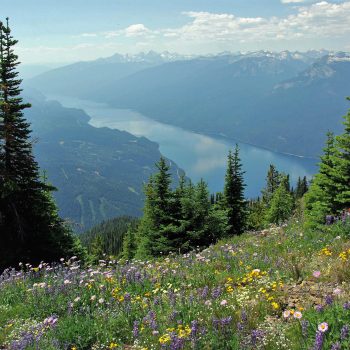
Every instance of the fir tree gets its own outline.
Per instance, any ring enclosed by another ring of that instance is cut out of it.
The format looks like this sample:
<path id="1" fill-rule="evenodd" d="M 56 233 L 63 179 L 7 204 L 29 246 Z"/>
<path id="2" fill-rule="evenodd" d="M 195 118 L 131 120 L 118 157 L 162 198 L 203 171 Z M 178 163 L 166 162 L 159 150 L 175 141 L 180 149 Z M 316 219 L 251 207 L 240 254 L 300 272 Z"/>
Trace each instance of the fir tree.
<path id="1" fill-rule="evenodd" d="M 266 218 L 269 223 L 281 224 L 287 220 L 291 216 L 293 208 L 293 198 L 288 189 L 287 182 L 288 184 L 288 179 L 285 177 L 281 182 L 279 186 L 272 196 L 269 209 L 268 209 Z"/>
<path id="2" fill-rule="evenodd" d="M 338 190 L 334 179 L 335 167 L 335 156 L 336 152 L 335 145 L 335 138 L 333 133 L 329 132 L 328 131 L 326 145 L 324 149 L 324 153 L 321 157 L 321 161 L 319 165 L 319 173 L 316 174 L 305 197 L 305 205 L 306 225 L 313 226 L 320 224 L 324 224 L 326 215 L 334 214 L 336 209 L 335 200 Z"/>
<path id="3" fill-rule="evenodd" d="M 38 166 L 33 156 L 32 149 L 32 142 L 30 138 L 30 127 L 23 116 L 23 110 L 30 107 L 29 103 L 25 104 L 20 96 L 21 91 L 20 87 L 21 81 L 16 70 L 19 63 L 13 48 L 17 41 L 12 38 L 7 18 L 6 25 L 0 24 L 0 172 L 0 229 L 1 235 L 0 258 L 0 269 L 19 261 L 36 263 L 42 260 L 53 261 L 73 253 L 78 244 L 59 218 L 56 207 L 52 199 L 51 192 L 54 188 L 41 180 Z"/>
<path id="4" fill-rule="evenodd" d="M 244 196 L 244 188 L 245 186 L 243 176 L 242 166 L 241 161 L 239 157 L 239 149 L 237 144 L 235 148 L 234 155 L 230 150 L 228 157 L 227 169 L 225 178 L 225 182 L 223 200 L 224 205 L 228 211 L 228 223 L 230 227 L 229 234 L 238 234 L 242 233 L 245 227 L 246 212 Z"/>
<path id="5" fill-rule="evenodd" d="M 346 208 L 350 208 L 350 109 L 345 117 L 343 123 L 345 128 L 344 133 L 340 135 L 335 137 L 335 143 L 336 151 L 331 156 L 331 160 L 334 164 L 333 173 L 333 178 L 332 189 L 335 188 L 337 193 L 334 193 L 334 197 L 331 195 L 334 199 L 334 211 L 339 213 L 341 211 Z"/>
<path id="6" fill-rule="evenodd" d="M 269 168 L 266 180 L 266 186 L 264 190 L 262 192 L 262 199 L 265 205 L 269 207 L 270 200 L 271 200 L 274 193 L 277 189 L 279 187 L 280 181 L 280 174 L 276 169 L 276 168 L 272 163 Z"/>
<path id="7" fill-rule="evenodd" d="M 297 185 L 295 190 L 294 193 L 296 199 L 299 199 L 303 197 L 304 195 L 308 190 L 308 182 L 306 176 L 305 176 L 302 178 L 298 177 Z"/>

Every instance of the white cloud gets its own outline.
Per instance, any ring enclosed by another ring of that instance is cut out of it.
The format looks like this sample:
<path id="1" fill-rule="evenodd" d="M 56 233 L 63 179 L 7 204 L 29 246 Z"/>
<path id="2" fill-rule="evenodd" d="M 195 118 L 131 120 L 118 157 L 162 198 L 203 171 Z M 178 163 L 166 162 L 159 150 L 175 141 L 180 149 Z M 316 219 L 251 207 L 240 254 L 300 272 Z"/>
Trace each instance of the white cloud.
<path id="1" fill-rule="evenodd" d="M 207 41 L 217 41 L 260 42 L 278 40 L 299 40 L 305 38 L 334 38 L 350 34 L 350 1 L 337 4 L 322 1 L 309 6 L 303 6 L 296 9 L 297 13 L 286 17 L 273 17 L 269 18 L 255 17 L 237 17 L 232 14 L 218 14 L 207 12 L 185 12 L 184 14 L 192 20 L 182 27 L 163 30 L 163 35 L 168 38 L 177 38 L 178 40 Z"/>
<path id="2" fill-rule="evenodd" d="M 141 24 L 135 24 L 131 25 L 125 29 L 125 35 L 128 37 L 143 36 L 150 33 L 151 32 L 145 25 Z"/>
<path id="3" fill-rule="evenodd" d="M 280 1 L 284 4 L 293 3 L 302 3 L 307 1 L 305 0 L 282 0 Z"/>

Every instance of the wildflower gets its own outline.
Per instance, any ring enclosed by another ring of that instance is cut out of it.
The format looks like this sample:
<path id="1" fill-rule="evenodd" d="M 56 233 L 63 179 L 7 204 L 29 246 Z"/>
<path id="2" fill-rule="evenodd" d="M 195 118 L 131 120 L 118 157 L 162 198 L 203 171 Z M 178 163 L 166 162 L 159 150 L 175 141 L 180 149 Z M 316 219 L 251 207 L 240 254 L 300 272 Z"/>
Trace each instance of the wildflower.
<path id="1" fill-rule="evenodd" d="M 279 304 L 275 302 L 272 302 L 271 304 L 274 310 L 275 308 L 275 310 L 279 309 Z"/>
<path id="2" fill-rule="evenodd" d="M 322 305 L 317 305 L 316 304 L 315 309 L 317 312 L 322 312 L 324 308 L 323 307 Z"/>
<path id="3" fill-rule="evenodd" d="M 350 302 L 347 302 L 343 304 L 344 311 L 345 310 L 350 310 Z"/>
<path id="4" fill-rule="evenodd" d="M 220 303 L 221 306 L 226 306 L 227 304 L 227 300 L 222 300 Z"/>
<path id="5" fill-rule="evenodd" d="M 90 300 L 93 301 L 97 300 L 96 299 L 96 295 L 92 295 L 94 296 L 91 296 Z"/>
<path id="6" fill-rule="evenodd" d="M 329 328 L 328 323 L 324 322 L 318 325 L 318 330 L 323 333 L 327 332 L 328 328 Z"/>
<path id="7" fill-rule="evenodd" d="M 133 330 L 133 335 L 136 339 L 139 335 L 139 323 L 138 321 L 134 321 Z"/>
<path id="8" fill-rule="evenodd" d="M 340 288 L 336 288 L 333 290 L 333 294 L 335 295 L 339 295 L 342 294 L 342 290 Z"/>
<path id="9" fill-rule="evenodd" d="M 288 317 L 292 314 L 291 313 L 289 310 L 285 310 L 283 313 L 283 317 L 287 319 L 288 318 L 290 318 Z"/>
<path id="10" fill-rule="evenodd" d="M 105 303 L 104 302 L 104 299 L 102 298 L 101 298 L 97 301 L 101 304 Z"/>
<path id="11" fill-rule="evenodd" d="M 169 334 L 166 334 L 162 336 L 159 338 L 160 345 L 161 343 L 162 345 L 167 343 L 171 341 L 171 338 Z"/>
<path id="12" fill-rule="evenodd" d="M 80 297 L 76 297 L 74 300 L 74 302 L 78 302 L 82 299 Z"/>
<path id="13" fill-rule="evenodd" d="M 327 295 L 325 298 L 325 301 L 326 305 L 331 305 L 333 302 L 333 297 L 331 295 Z"/>
<path id="14" fill-rule="evenodd" d="M 211 306 L 212 304 L 213 303 L 209 300 L 206 300 L 204 304 L 207 306 Z"/>
<path id="15" fill-rule="evenodd" d="M 301 323 L 302 330 L 302 334 L 304 338 L 307 338 L 308 334 L 309 325 L 309 321 L 305 320 L 302 320 Z"/>
<path id="16" fill-rule="evenodd" d="M 315 278 L 319 278 L 321 274 L 321 272 L 319 271 L 315 271 L 314 270 L 313 275 Z"/>
<path id="17" fill-rule="evenodd" d="M 346 325 L 342 327 L 341 332 L 341 339 L 342 341 L 346 340 L 349 336 L 349 327 L 350 326 Z"/>
<path id="18" fill-rule="evenodd" d="M 251 334 L 251 345 L 255 346 L 260 339 L 264 337 L 264 333 L 260 330 L 253 330 Z"/>
<path id="19" fill-rule="evenodd" d="M 341 344 L 338 342 L 337 342 L 333 344 L 331 348 L 331 350 L 341 350 Z"/>
<path id="20" fill-rule="evenodd" d="M 315 343 L 314 348 L 312 349 L 317 350 L 321 350 L 323 346 L 324 338 L 324 334 L 325 333 L 317 331 L 319 332 L 316 332 Z"/>
<path id="21" fill-rule="evenodd" d="M 295 311 L 294 314 L 294 318 L 299 319 L 303 318 L 302 317 L 302 313 L 299 311 Z"/>
<path id="22" fill-rule="evenodd" d="M 113 342 L 111 342 L 109 346 L 109 349 L 113 349 L 118 347 L 118 344 L 117 344 Z"/>

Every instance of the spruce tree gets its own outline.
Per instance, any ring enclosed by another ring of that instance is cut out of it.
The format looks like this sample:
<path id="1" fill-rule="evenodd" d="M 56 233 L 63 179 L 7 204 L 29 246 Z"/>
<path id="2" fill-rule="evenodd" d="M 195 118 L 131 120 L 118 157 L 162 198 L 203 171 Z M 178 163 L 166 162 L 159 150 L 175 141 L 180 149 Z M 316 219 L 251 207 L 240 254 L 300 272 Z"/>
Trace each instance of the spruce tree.
<path id="1" fill-rule="evenodd" d="M 264 190 L 263 188 L 262 195 L 262 199 L 265 205 L 268 206 L 273 195 L 279 186 L 280 182 L 280 174 L 277 170 L 275 166 L 271 163 L 267 174 L 266 182 L 266 186 Z"/>
<path id="2" fill-rule="evenodd" d="M 274 193 L 272 197 L 270 202 L 270 206 L 267 212 L 266 218 L 269 223 L 281 224 L 287 220 L 291 216 L 293 208 L 293 198 L 288 189 L 288 185 L 289 180 L 285 176 L 281 181 L 280 185 Z"/>
<path id="3" fill-rule="evenodd" d="M 306 225 L 311 227 L 320 224 L 324 224 L 326 215 L 335 214 L 336 208 L 335 201 L 338 191 L 334 178 L 335 170 L 335 156 L 336 152 L 335 143 L 335 138 L 333 133 L 329 132 L 328 131 L 326 145 L 324 149 L 324 154 L 320 157 L 321 161 L 319 165 L 319 173 L 314 176 L 309 189 L 305 197 L 305 205 Z"/>
<path id="4" fill-rule="evenodd" d="M 42 260 L 53 261 L 73 253 L 77 245 L 74 239 L 59 217 L 51 195 L 53 188 L 40 178 L 39 169 L 32 152 L 32 141 L 30 137 L 31 130 L 23 115 L 23 110 L 31 106 L 22 102 L 20 85 L 21 81 L 18 77 L 17 67 L 19 63 L 18 58 L 14 51 L 14 46 L 18 42 L 12 37 L 7 18 L 7 24 L 0 23 L 0 172 L 0 230 L 1 234 L 0 257 L 0 270 L 6 266 L 13 265 L 20 261 L 36 263 Z"/>
<path id="5" fill-rule="evenodd" d="M 241 161 L 239 157 L 239 150 L 238 145 L 236 145 L 234 153 L 230 151 L 228 155 L 227 169 L 225 178 L 225 182 L 223 200 L 224 205 L 228 211 L 228 223 L 230 227 L 229 233 L 233 235 L 242 233 L 245 227 L 246 212 L 244 194 L 244 188 L 245 186 L 244 181 Z"/>
<path id="6" fill-rule="evenodd" d="M 333 177 L 332 188 L 336 188 L 336 193 L 334 193 L 334 211 L 338 213 L 344 209 L 350 208 L 350 109 L 345 117 L 343 123 L 345 128 L 344 133 L 340 135 L 335 137 L 335 146 L 336 150 L 331 156 L 331 160 L 334 164 L 333 171 Z"/>

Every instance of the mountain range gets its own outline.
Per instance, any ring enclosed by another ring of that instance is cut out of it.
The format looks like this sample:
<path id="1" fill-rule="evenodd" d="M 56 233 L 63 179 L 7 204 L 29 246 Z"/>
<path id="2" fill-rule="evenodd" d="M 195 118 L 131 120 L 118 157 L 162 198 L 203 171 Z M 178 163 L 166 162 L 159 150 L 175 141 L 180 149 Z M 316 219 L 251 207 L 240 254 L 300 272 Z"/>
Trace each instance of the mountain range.
<path id="1" fill-rule="evenodd" d="M 168 53 L 158 54 L 153 52 L 134 56 L 115 55 L 109 58 L 88 62 L 81 62 L 49 71 L 26 81 L 27 85 L 35 87 L 44 93 L 65 95 L 103 102 L 115 107 L 133 109 L 153 119 L 199 132 L 221 136 L 283 152 L 314 157 L 320 154 L 324 141 L 324 135 L 329 130 L 341 132 L 341 117 L 349 106 L 344 97 L 350 94 L 350 61 L 348 53 L 322 51 L 294 52 L 285 51 L 277 53 L 266 51 L 243 53 L 224 53 L 216 55 L 189 57 Z"/>

